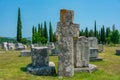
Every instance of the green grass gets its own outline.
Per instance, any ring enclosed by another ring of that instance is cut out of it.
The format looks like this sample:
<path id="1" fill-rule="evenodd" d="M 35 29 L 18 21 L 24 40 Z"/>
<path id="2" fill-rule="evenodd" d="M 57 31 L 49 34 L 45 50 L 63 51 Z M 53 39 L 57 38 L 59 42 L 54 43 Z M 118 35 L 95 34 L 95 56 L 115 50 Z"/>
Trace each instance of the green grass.
<path id="1" fill-rule="evenodd" d="M 30 63 L 31 63 L 31 57 L 19 57 L 20 52 L 18 51 L 5 51 L 7 52 L 0 51 L 0 80 L 120 80 L 120 56 L 115 55 L 115 51 L 116 49 L 120 49 L 119 47 L 105 47 L 105 48 L 104 52 L 99 54 L 99 56 L 103 58 L 103 61 L 91 62 L 89 63 L 94 64 L 98 66 L 98 70 L 92 73 L 83 72 L 81 73 L 75 72 L 75 73 L 74 77 L 67 77 L 59 78 L 59 76 L 38 76 L 30 74 L 27 74 L 26 71 L 26 65 Z M 58 69 L 58 60 L 57 56 L 50 56 L 50 61 L 56 62 L 55 63 L 56 65 L 56 69 Z"/>

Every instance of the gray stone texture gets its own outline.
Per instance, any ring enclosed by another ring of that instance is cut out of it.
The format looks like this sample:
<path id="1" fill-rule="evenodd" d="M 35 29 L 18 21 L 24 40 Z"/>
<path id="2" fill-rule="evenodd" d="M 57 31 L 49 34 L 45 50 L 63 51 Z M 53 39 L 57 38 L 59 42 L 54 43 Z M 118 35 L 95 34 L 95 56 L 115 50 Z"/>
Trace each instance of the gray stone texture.
<path id="1" fill-rule="evenodd" d="M 62 9 L 60 12 L 60 22 L 57 23 L 56 38 L 57 36 L 58 42 L 58 50 L 59 48 L 58 53 L 58 72 L 59 76 L 68 76 L 70 77 L 74 75 L 74 68 L 75 66 L 76 70 L 80 70 L 81 68 L 85 68 L 85 70 L 88 70 L 89 66 L 91 68 L 89 65 L 89 48 L 88 39 L 84 37 L 80 37 L 79 39 L 79 24 L 75 24 L 73 23 L 74 17 L 74 11 L 70 10 L 68 10 Z"/>
<path id="2" fill-rule="evenodd" d="M 28 47 L 27 46 L 21 43 L 17 43 L 16 46 L 16 50 L 24 50 Z"/>
<path id="3" fill-rule="evenodd" d="M 88 39 L 86 37 L 82 36 L 78 38 L 74 38 L 74 64 L 75 68 L 86 67 L 88 67 L 89 63 L 89 57 L 90 55 L 88 43 Z"/>
<path id="4" fill-rule="evenodd" d="M 74 17 L 74 11 L 70 10 L 68 10 L 62 9 L 60 12 L 60 22 L 57 23 L 57 26 L 56 35 L 58 39 L 58 49 L 59 47 L 58 53 L 59 51 L 58 56 L 58 61 L 59 59 L 58 64 L 58 72 L 59 76 L 73 76 L 74 74 L 74 62 L 73 47 L 73 37 L 79 37 L 79 24 L 75 24 L 73 23 Z"/>
<path id="5" fill-rule="evenodd" d="M 90 73 L 98 69 L 96 65 L 91 64 L 90 63 L 88 67 L 76 68 L 74 69 L 76 73 L 77 72 L 90 72 Z"/>
<path id="6" fill-rule="evenodd" d="M 48 47 L 36 47 L 32 48 L 32 56 L 31 54 L 32 59 L 32 63 L 28 65 L 27 66 L 27 72 L 33 74 L 38 75 L 42 75 L 46 76 L 51 75 L 55 75 L 56 74 L 55 65 L 53 62 L 49 63 L 49 62 Z"/>
<path id="7" fill-rule="evenodd" d="M 27 72 L 35 75 L 40 75 L 47 76 L 51 76 L 56 74 L 55 66 L 50 64 L 49 65 L 49 66 L 38 67 L 34 67 L 32 64 L 28 64 L 30 65 L 27 65 Z"/>
<path id="8" fill-rule="evenodd" d="M 31 56 L 31 50 L 22 50 L 20 56 L 19 54 L 20 57 L 25 56 Z"/>
<path id="9" fill-rule="evenodd" d="M 1 48 L 6 51 L 8 50 L 7 43 L 8 42 L 3 42 Z"/>
<path id="10" fill-rule="evenodd" d="M 88 37 L 89 45 L 90 48 L 97 48 L 98 46 L 98 42 L 96 37 Z"/>
<path id="11" fill-rule="evenodd" d="M 15 49 L 15 45 L 12 43 L 7 43 L 8 50 L 14 50 Z"/>
<path id="12" fill-rule="evenodd" d="M 98 48 L 99 52 L 103 52 L 104 50 L 103 44 L 98 44 Z"/>
<path id="13" fill-rule="evenodd" d="M 90 55 L 90 61 L 101 61 L 103 59 L 99 57 L 98 56 L 98 42 L 96 37 L 88 37 L 89 43 Z"/>
<path id="14" fill-rule="evenodd" d="M 34 47 L 32 50 L 32 65 L 36 67 L 47 66 L 48 66 L 49 60 L 49 56 L 47 50 L 49 49 L 46 47 Z"/>
<path id="15" fill-rule="evenodd" d="M 59 76 L 73 76 L 74 74 L 74 69 L 73 56 L 73 38 L 71 37 L 64 37 L 59 41 L 59 45 L 60 47 L 59 48 L 61 52 L 58 54 L 58 72 Z"/>
<path id="16" fill-rule="evenodd" d="M 120 50 L 116 50 L 116 55 L 120 55 Z"/>

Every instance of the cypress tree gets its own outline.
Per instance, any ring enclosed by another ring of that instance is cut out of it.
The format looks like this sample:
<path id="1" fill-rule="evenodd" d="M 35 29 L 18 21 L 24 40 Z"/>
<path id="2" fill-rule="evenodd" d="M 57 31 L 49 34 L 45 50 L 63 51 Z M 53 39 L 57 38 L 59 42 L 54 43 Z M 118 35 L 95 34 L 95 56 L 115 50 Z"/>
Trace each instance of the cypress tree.
<path id="1" fill-rule="evenodd" d="M 47 28 L 46 21 L 44 21 L 44 32 L 43 33 L 46 40 L 45 42 L 46 44 L 48 39 L 48 35 Z"/>
<path id="2" fill-rule="evenodd" d="M 88 28 L 86 26 L 85 32 L 85 36 L 88 37 L 89 36 L 88 33 Z"/>
<path id="3" fill-rule="evenodd" d="M 34 38 L 35 31 L 34 33 L 35 30 L 33 25 L 32 30 L 32 43 L 35 43 L 35 36 Z"/>
<path id="4" fill-rule="evenodd" d="M 111 32 L 109 27 L 107 28 L 106 29 L 106 43 L 108 43 L 109 45 L 110 41 L 110 34 Z"/>
<path id="5" fill-rule="evenodd" d="M 17 40 L 18 42 L 22 42 L 22 25 L 20 12 L 20 8 L 18 8 L 18 14 L 17 27 Z"/>
<path id="6" fill-rule="evenodd" d="M 53 42 L 53 36 L 52 25 L 50 21 L 49 26 L 49 34 L 50 42 Z"/>
<path id="7" fill-rule="evenodd" d="M 38 35 L 37 28 L 35 26 L 34 33 L 35 43 L 39 42 L 38 41 Z"/>
<path id="8" fill-rule="evenodd" d="M 41 42 L 41 36 L 42 38 L 41 33 L 41 28 L 39 23 L 38 25 L 38 42 Z"/>
<path id="9" fill-rule="evenodd" d="M 105 35 L 105 29 L 103 24 L 103 36 L 102 34 L 103 38 L 103 44 L 107 43 L 106 42 Z"/>
<path id="10" fill-rule="evenodd" d="M 94 26 L 94 36 L 97 37 L 97 32 L 96 25 L 96 21 L 95 19 Z"/>
<path id="11" fill-rule="evenodd" d="M 45 36 L 44 35 L 44 32 L 43 34 L 44 30 L 41 22 L 41 37 Z"/>

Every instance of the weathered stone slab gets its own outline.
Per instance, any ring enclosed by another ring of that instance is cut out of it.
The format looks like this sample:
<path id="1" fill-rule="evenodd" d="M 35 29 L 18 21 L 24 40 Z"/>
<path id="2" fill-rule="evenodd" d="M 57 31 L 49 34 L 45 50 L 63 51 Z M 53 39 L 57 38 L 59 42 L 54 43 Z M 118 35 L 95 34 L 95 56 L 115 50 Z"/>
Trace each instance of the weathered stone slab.
<path id="1" fill-rule="evenodd" d="M 103 52 L 104 51 L 103 44 L 98 44 L 98 48 L 99 52 Z"/>
<path id="2" fill-rule="evenodd" d="M 73 57 L 73 38 L 71 37 L 65 37 L 61 38 L 61 40 L 59 42 L 59 48 L 61 52 L 58 54 L 58 72 L 59 76 L 73 76 L 74 74 L 74 64 L 73 60 L 74 62 Z"/>
<path id="3" fill-rule="evenodd" d="M 96 65 L 91 64 L 90 63 L 88 67 L 76 68 L 74 69 L 76 73 L 77 72 L 90 72 L 90 73 L 98 69 Z"/>
<path id="4" fill-rule="evenodd" d="M 116 55 L 120 55 L 120 50 L 116 50 Z"/>
<path id="5" fill-rule="evenodd" d="M 4 42 L 3 41 L 2 46 L 1 48 L 6 51 L 8 50 L 7 43 L 8 42 Z"/>
<path id="6" fill-rule="evenodd" d="M 48 66 L 49 61 L 49 57 L 47 49 L 48 51 L 48 48 L 46 47 L 34 47 L 32 50 L 32 65 L 37 67 L 38 66 L 39 67 L 44 66 Z"/>
<path id="7" fill-rule="evenodd" d="M 28 47 L 27 46 L 21 43 L 17 43 L 16 46 L 16 50 L 24 50 Z"/>
<path id="8" fill-rule="evenodd" d="M 7 43 L 8 50 L 14 50 L 15 49 L 15 45 L 12 43 Z"/>
<path id="9" fill-rule="evenodd" d="M 36 47 L 32 48 L 32 56 L 31 54 L 32 59 L 32 63 L 28 65 L 27 66 L 27 72 L 33 74 L 38 75 L 42 75 L 46 76 L 51 75 L 55 75 L 56 73 L 55 66 L 56 65 L 52 62 L 49 63 L 49 56 L 47 51 L 48 49 L 48 47 Z"/>
<path id="10" fill-rule="evenodd" d="M 89 65 L 89 57 L 90 55 L 88 43 L 88 39 L 86 37 L 82 36 L 78 38 L 74 38 L 74 64 L 75 68 L 86 67 L 90 66 Z"/>
<path id="11" fill-rule="evenodd" d="M 55 75 L 56 73 L 55 66 L 56 65 L 52 62 L 53 63 L 49 62 L 49 66 L 37 67 L 35 67 L 31 64 L 27 65 L 27 73 L 30 73 L 35 75 L 39 75 L 48 76 Z"/>
<path id="12" fill-rule="evenodd" d="M 31 50 L 22 50 L 20 56 L 19 54 L 20 57 L 25 56 L 31 56 Z"/>
<path id="13" fill-rule="evenodd" d="M 103 59 L 99 57 L 98 56 L 98 49 L 96 48 L 90 48 L 90 61 L 101 61 Z"/>
<path id="14" fill-rule="evenodd" d="M 97 48 L 98 46 L 98 42 L 96 37 L 88 37 L 89 45 L 90 48 Z"/>

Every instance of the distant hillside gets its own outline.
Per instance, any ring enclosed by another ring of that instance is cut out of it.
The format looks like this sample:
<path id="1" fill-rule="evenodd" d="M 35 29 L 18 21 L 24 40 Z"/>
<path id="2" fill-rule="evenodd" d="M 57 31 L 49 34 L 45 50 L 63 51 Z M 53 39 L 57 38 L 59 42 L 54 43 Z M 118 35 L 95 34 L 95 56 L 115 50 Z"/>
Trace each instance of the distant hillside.
<path id="1" fill-rule="evenodd" d="M 5 37 L 0 37 L 0 43 L 5 42 L 11 42 L 16 43 L 17 42 L 15 38 Z"/>

